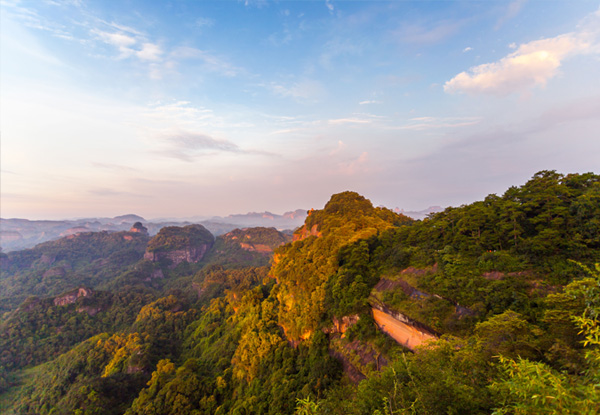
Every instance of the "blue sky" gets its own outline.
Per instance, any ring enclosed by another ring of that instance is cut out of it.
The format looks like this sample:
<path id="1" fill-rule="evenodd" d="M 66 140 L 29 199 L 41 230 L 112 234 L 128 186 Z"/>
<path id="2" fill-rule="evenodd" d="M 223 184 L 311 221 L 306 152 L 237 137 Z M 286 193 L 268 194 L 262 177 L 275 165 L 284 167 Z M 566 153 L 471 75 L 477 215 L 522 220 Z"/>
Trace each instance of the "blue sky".
<path id="1" fill-rule="evenodd" d="M 146 217 L 213 215 L 267 210 L 278 213 L 299 208 L 321 208 L 333 193 L 355 189 L 378 205 L 408 209 L 465 204 L 523 183 L 542 168 L 564 172 L 600 172 L 600 5 L 599 1 L 266 1 L 168 1 L 4 0 L 0 1 L 1 175 L 2 217 L 61 218 L 136 213 Z"/>

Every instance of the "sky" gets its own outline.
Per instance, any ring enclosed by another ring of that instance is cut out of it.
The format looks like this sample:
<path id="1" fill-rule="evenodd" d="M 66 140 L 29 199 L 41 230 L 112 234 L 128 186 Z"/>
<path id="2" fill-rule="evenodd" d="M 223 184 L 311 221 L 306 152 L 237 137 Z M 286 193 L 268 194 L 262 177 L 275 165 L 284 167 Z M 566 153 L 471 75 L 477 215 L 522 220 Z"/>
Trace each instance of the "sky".
<path id="1" fill-rule="evenodd" d="M 146 218 L 207 216 L 266 211 L 281 213 L 301 208 L 322 208 L 332 194 L 347 190 L 358 191 L 376 205 L 417 211 L 433 205 L 458 207 L 523 184 L 541 169 L 565 173 L 600 172 L 600 1 L 283 1 L 258 0 L 184 1 L 0 0 L 0 47 L 1 217 L 6 218 L 52 219 L 137 214 Z"/>

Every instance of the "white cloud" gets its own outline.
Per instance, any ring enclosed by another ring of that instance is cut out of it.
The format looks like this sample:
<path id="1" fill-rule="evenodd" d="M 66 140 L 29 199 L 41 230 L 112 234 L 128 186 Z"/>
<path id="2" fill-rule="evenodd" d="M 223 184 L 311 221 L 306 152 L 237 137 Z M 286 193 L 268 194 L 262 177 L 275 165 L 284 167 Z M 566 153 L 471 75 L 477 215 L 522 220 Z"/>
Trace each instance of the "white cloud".
<path id="1" fill-rule="evenodd" d="M 325 5 L 326 3 L 326 6 L 330 13 L 333 13 L 334 11 L 334 7 L 332 3 L 331 4 L 331 0 L 326 0 Z"/>
<path id="2" fill-rule="evenodd" d="M 366 100 L 364 101 L 359 102 L 359 105 L 378 104 L 382 103 L 380 102 L 382 101 L 372 100 Z"/>
<path id="3" fill-rule="evenodd" d="M 106 42 L 115 46 L 119 48 L 127 48 L 134 45 L 137 41 L 135 39 L 127 35 L 120 33 L 110 33 L 98 31 L 96 33 Z"/>
<path id="4" fill-rule="evenodd" d="M 195 130 L 209 126 L 216 126 L 221 127 L 224 121 L 216 117 L 211 109 L 200 107 L 194 107 L 189 101 L 178 101 L 169 103 L 157 103 L 143 112 L 149 126 L 154 125 L 163 127 L 164 125 L 175 126 L 180 129 L 191 130 Z"/>
<path id="5" fill-rule="evenodd" d="M 222 58 L 205 51 L 196 48 L 185 46 L 181 46 L 176 48 L 175 48 L 169 57 L 174 60 L 191 59 L 189 60 L 196 59 L 202 61 L 204 68 L 212 72 L 216 72 L 223 76 L 232 77 L 236 76 L 244 70 L 234 66 Z"/>
<path id="6" fill-rule="evenodd" d="M 549 80 L 557 75 L 559 68 L 564 60 L 576 55 L 600 53 L 600 45 L 598 41 L 600 33 L 600 10 L 586 17 L 574 32 L 522 44 L 513 52 L 496 62 L 479 65 L 457 75 L 445 83 L 444 90 L 449 93 L 458 92 L 505 95 L 528 88 L 539 86 L 544 87 Z"/>
<path id="7" fill-rule="evenodd" d="M 366 124 L 372 122 L 369 120 L 360 119 L 352 118 L 343 118 L 341 119 L 336 119 L 328 120 L 328 124 L 332 125 L 351 124 Z"/>
<path id="8" fill-rule="evenodd" d="M 271 83 L 268 87 L 276 94 L 285 97 L 290 97 L 300 101 L 313 101 L 324 95 L 324 88 L 318 81 L 310 80 L 302 80 L 304 81 L 297 82 L 289 86 L 285 86 L 281 84 Z"/>
<path id="9" fill-rule="evenodd" d="M 146 43 L 142 44 L 142 49 L 136 52 L 136 56 L 140 59 L 146 61 L 156 61 L 160 60 L 163 53 L 162 49 L 158 45 L 151 43 Z"/>
<path id="10" fill-rule="evenodd" d="M 433 117 L 426 116 L 420 117 L 411 118 L 409 123 L 393 128 L 400 130 L 407 130 L 418 131 L 436 129 L 442 129 L 466 127 L 475 125 L 480 122 L 480 118 L 476 117 Z"/>
<path id="11" fill-rule="evenodd" d="M 116 47 L 119 52 L 118 59 L 123 59 L 128 58 L 135 55 L 138 51 L 135 50 L 134 47 L 138 42 L 136 38 L 124 33 L 120 32 L 108 32 L 97 29 L 94 29 L 90 31 L 98 39 L 106 44 Z"/>
<path id="12" fill-rule="evenodd" d="M 473 50 L 473 48 L 471 47 L 467 47 L 463 49 L 463 53 L 465 53 Z"/>

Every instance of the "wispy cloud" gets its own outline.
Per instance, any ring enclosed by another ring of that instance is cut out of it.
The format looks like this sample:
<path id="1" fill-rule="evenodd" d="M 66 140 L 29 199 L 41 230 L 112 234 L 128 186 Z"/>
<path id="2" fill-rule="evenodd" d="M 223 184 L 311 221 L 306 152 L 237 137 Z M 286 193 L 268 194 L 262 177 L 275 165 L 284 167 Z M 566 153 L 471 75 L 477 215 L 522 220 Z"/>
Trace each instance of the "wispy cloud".
<path id="1" fill-rule="evenodd" d="M 330 13 L 333 13 L 335 9 L 334 5 L 332 4 L 332 0 L 325 0 L 325 4 Z"/>
<path id="2" fill-rule="evenodd" d="M 196 19 L 195 23 L 196 27 L 202 28 L 205 27 L 209 28 L 215 25 L 215 20 L 210 18 L 204 17 L 200 17 Z"/>
<path id="3" fill-rule="evenodd" d="M 345 57 L 352 56 L 361 56 L 365 49 L 369 49 L 367 45 L 364 41 L 356 39 L 351 39 L 343 37 L 337 37 L 325 43 L 323 47 L 323 51 L 319 59 L 320 64 L 327 69 L 332 69 L 334 61 L 338 58 L 345 56 Z"/>
<path id="4" fill-rule="evenodd" d="M 359 102 L 359 105 L 379 104 L 383 103 L 381 101 L 373 100 L 366 100 L 364 101 Z"/>
<path id="5" fill-rule="evenodd" d="M 169 59 L 173 61 L 188 60 L 197 60 L 201 62 L 205 70 L 217 73 L 224 76 L 231 77 L 236 76 L 244 71 L 243 69 L 236 67 L 223 58 L 209 52 L 195 48 L 186 46 L 181 46 L 174 49 L 169 55 Z"/>
<path id="6" fill-rule="evenodd" d="M 337 173 L 348 176 L 353 176 L 357 174 L 363 174 L 369 170 L 368 164 L 369 158 L 368 152 L 364 151 L 358 157 L 348 160 L 341 161 L 337 163 Z"/>
<path id="7" fill-rule="evenodd" d="M 303 131 L 306 129 L 298 128 L 291 128 L 289 129 L 282 129 L 271 132 L 270 135 L 273 135 L 288 134 Z"/>
<path id="8" fill-rule="evenodd" d="M 95 162 L 91 162 L 92 166 L 98 168 L 107 170 L 112 171 L 118 173 L 129 172 L 133 172 L 138 171 L 137 169 L 127 166 L 116 164 L 111 163 Z"/>
<path id="9" fill-rule="evenodd" d="M 290 97 L 295 99 L 298 101 L 313 101 L 317 100 L 324 95 L 325 91 L 324 87 L 322 86 L 320 82 L 313 80 L 304 80 L 302 81 L 296 82 L 289 85 L 282 85 L 284 84 L 274 82 L 268 85 L 268 88 L 277 95 L 284 97 Z"/>
<path id="10" fill-rule="evenodd" d="M 163 53 L 162 49 L 156 44 L 147 42 L 142 44 L 141 50 L 136 51 L 136 55 L 140 60 L 147 61 L 158 61 Z"/>
<path id="11" fill-rule="evenodd" d="M 152 126 L 173 126 L 184 129 L 196 129 L 208 126 L 217 127 L 224 125 L 224 121 L 220 118 L 216 116 L 212 110 L 207 108 L 194 106 L 188 101 L 181 100 L 168 103 L 158 102 L 151 105 L 144 112 L 145 120 Z"/>
<path id="12" fill-rule="evenodd" d="M 406 23 L 392 32 L 392 36 L 398 41 L 402 43 L 418 45 L 426 45 L 438 43 L 456 34 L 467 21 L 462 20 L 444 20 L 431 23 Z"/>
<path id="13" fill-rule="evenodd" d="M 0 5 L 3 13 L 8 13 L 13 18 L 21 22 L 26 26 L 33 29 L 40 30 L 50 33 L 53 37 L 61 38 L 67 40 L 76 40 L 74 36 L 70 33 L 64 25 L 48 20 L 32 9 L 21 5 L 21 1 L 9 1 L 3 0 Z"/>
<path id="14" fill-rule="evenodd" d="M 129 190 L 121 191 L 113 188 L 97 187 L 86 190 L 89 195 L 103 197 L 112 197 L 116 196 L 120 198 L 150 198 L 154 196 L 151 196 L 132 192 Z"/>
<path id="15" fill-rule="evenodd" d="M 393 127 L 393 129 L 404 130 L 410 130 L 417 131 L 433 129 L 442 129 L 466 127 L 475 125 L 480 122 L 480 118 L 476 117 L 432 117 L 427 116 L 423 117 L 419 117 L 411 118 L 408 123 L 399 126 Z"/>
<path id="16" fill-rule="evenodd" d="M 599 53 L 600 10 L 587 17 L 577 31 L 549 38 L 529 42 L 521 45 L 512 53 L 496 62 L 479 65 L 457 75 L 445 83 L 444 90 L 449 93 L 458 92 L 464 92 L 474 94 L 506 95 L 518 91 L 537 86 L 544 87 L 557 73 L 563 61 L 575 55 Z"/>
<path id="17" fill-rule="evenodd" d="M 496 31 L 501 27 L 508 21 L 512 19 L 518 15 L 521 10 L 523 6 L 528 0 L 514 0 L 508 4 L 504 13 L 498 20 L 495 26 Z"/>
<path id="18" fill-rule="evenodd" d="M 356 118 L 342 118 L 340 119 L 334 119 L 328 120 L 328 124 L 332 125 L 351 124 L 367 124 L 371 122 L 371 120 L 360 119 Z"/>
<path id="19" fill-rule="evenodd" d="M 170 131 L 164 132 L 157 137 L 159 141 L 163 143 L 163 148 L 156 153 L 171 158 L 175 158 L 187 162 L 192 162 L 198 157 L 217 154 L 221 152 L 251 155 L 259 155 L 274 156 L 275 154 L 265 151 L 250 149 L 244 149 L 228 139 L 216 138 L 204 133 L 180 130 L 178 131 Z"/>
<path id="20" fill-rule="evenodd" d="M 102 19 L 91 13 L 80 2 L 60 2 L 55 6 L 66 7 L 72 7 L 79 19 L 64 20 L 60 23 L 38 13 L 34 7 L 22 7 L 19 2 L 3 2 L 3 6 L 8 8 L 12 16 L 28 27 L 49 32 L 54 36 L 79 42 L 91 51 L 95 49 L 92 56 L 113 58 L 124 61 L 131 60 L 147 65 L 148 74 L 151 79 L 159 80 L 171 75 L 178 75 L 177 69 L 182 61 L 188 60 L 201 62 L 200 70 L 221 76 L 232 77 L 245 73 L 242 69 L 231 64 L 226 59 L 208 51 L 187 46 L 175 45 L 169 45 L 169 39 L 158 39 L 150 33 L 140 29 L 114 21 Z M 216 23 L 212 19 L 200 17 L 195 22 L 197 27 L 211 27 Z"/>

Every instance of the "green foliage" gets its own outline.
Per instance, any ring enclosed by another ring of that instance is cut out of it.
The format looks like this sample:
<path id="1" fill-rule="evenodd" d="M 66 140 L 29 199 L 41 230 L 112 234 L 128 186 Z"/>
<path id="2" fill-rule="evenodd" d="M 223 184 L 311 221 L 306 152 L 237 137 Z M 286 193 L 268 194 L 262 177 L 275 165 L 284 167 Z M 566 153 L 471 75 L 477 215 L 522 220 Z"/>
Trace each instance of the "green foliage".
<path id="1" fill-rule="evenodd" d="M 535 359 L 540 357 L 539 344 L 538 338 L 543 333 L 539 328 L 530 324 L 525 320 L 519 314 L 512 311 L 508 311 L 492 317 L 486 321 L 478 324 L 475 329 L 475 337 L 483 349 L 487 350 L 490 356 L 497 355 L 501 355 L 513 358 L 521 357 Z"/>
<path id="2" fill-rule="evenodd" d="M 333 313 L 346 312 L 363 306 L 373 282 L 372 276 L 358 274 L 369 259 L 366 246 L 359 244 L 345 252 L 339 252 L 342 248 L 364 239 L 375 236 L 380 232 L 400 224 L 411 222 L 408 218 L 396 214 L 386 209 L 374 208 L 369 200 L 353 192 L 343 192 L 332 197 L 323 210 L 312 211 L 307 218 L 304 226 L 295 233 L 298 240 L 281 248 L 277 253 L 271 272 L 278 282 L 275 293 L 280 304 L 278 319 L 288 338 L 295 339 L 307 337 L 319 329 L 322 317 L 328 307 L 326 299 L 328 290 L 331 298 L 330 305 L 344 296 L 343 304 Z M 340 256 L 348 262 L 347 266 L 331 281 L 340 268 Z M 348 288 L 352 291 L 347 295 L 342 293 L 344 288 Z"/>
<path id="3" fill-rule="evenodd" d="M 210 394 L 215 389 L 214 381 L 209 375 L 210 371 L 195 359 L 189 359 L 180 367 L 176 369 L 174 364 L 167 360 L 160 360 L 148 383 L 147 388 L 141 391 L 139 396 L 133 403 L 131 407 L 125 414 L 129 415 L 178 414 L 212 414 L 216 408 L 216 397 Z"/>
<path id="4" fill-rule="evenodd" d="M 580 383 L 564 374 L 554 371 L 546 365 L 540 362 L 534 362 L 524 359 L 515 360 L 500 357 L 500 364 L 507 378 L 492 385 L 492 390 L 499 395 L 502 405 L 492 413 L 499 415 L 506 414 L 524 415 L 535 414 L 591 414 L 597 414 L 600 410 L 600 392 L 595 384 Z"/>
<path id="5" fill-rule="evenodd" d="M 313 401 L 311 401 L 310 397 L 308 397 L 304 399 L 297 398 L 297 403 L 295 415 L 319 415 L 319 404 Z"/>
<path id="6" fill-rule="evenodd" d="M 0 290 L 7 298 L 0 326 L 0 404 L 6 404 L 8 413 L 141 414 L 291 414 L 298 413 L 385 414 L 591 413 L 598 412 L 600 374 L 600 270 L 591 266 L 600 256 L 600 177 L 592 174 L 562 175 L 549 171 L 537 173 L 527 184 L 469 205 L 450 208 L 423 221 L 412 221 L 383 208 L 374 208 L 368 200 L 350 191 L 333 196 L 323 210 L 311 211 L 303 227 L 295 232 L 295 241 L 276 249 L 271 268 L 252 266 L 266 263 L 271 250 L 286 239 L 274 229 L 259 228 L 234 231 L 218 239 L 212 252 L 200 263 L 170 267 L 141 260 L 148 238 L 140 234 L 118 233 L 84 234 L 4 256 Z M 375 299 L 429 327 L 452 334 L 407 354 L 375 325 L 368 302 Z M 212 235 L 197 227 L 167 229 L 151 242 L 150 252 L 182 249 L 194 244 L 212 244 Z M 82 282 L 95 289 L 93 295 L 76 299 L 72 304 L 54 305 L 53 298 L 31 297 L 16 310 L 15 302 L 31 294 L 54 295 L 81 286 Z M 367 378 L 344 376 L 351 366 Z M 383 275 L 386 280 L 373 289 Z"/>
<path id="7" fill-rule="evenodd" d="M 14 310 L 27 296 L 46 296 L 57 295 L 83 285 L 95 288 L 114 278 L 142 258 L 149 238 L 143 234 L 131 232 L 93 232 L 80 234 L 41 244 L 31 249 L 9 253 L 1 268 L 0 287 L 0 312 Z"/>
<path id="8" fill-rule="evenodd" d="M 597 414 L 600 410 L 600 391 L 598 384 L 600 377 L 600 264 L 596 264 L 596 271 L 583 267 L 593 278 L 581 284 L 572 283 L 565 292 L 577 295 L 584 301 L 585 309 L 582 315 L 573 317 L 574 322 L 580 329 L 584 337 L 583 346 L 587 348 L 585 354 L 586 371 L 580 376 L 557 372 L 543 363 L 520 358 L 516 361 L 504 356 L 498 357 L 505 376 L 491 385 L 491 389 L 501 397 L 501 405 L 496 409 L 495 414 Z"/>
<path id="9" fill-rule="evenodd" d="M 135 369 L 134 360 L 143 352 L 145 340 L 135 333 L 127 336 L 102 334 L 91 338 L 50 362 L 44 364 L 22 389 L 16 405 L 16 412 L 23 413 L 50 414 L 52 409 L 60 413 L 73 413 L 77 410 L 92 411 L 104 407 L 107 414 L 122 413 L 132 400 L 131 392 L 139 389 L 145 378 L 143 372 Z"/>
<path id="10" fill-rule="evenodd" d="M 481 355 L 478 346 L 474 344 L 466 344 L 449 338 L 440 340 L 434 345 L 420 349 L 416 354 L 404 355 L 381 372 L 380 376 L 374 376 L 360 383 L 354 404 L 355 410 L 351 413 L 364 414 L 380 413 L 401 414 L 436 414 L 440 413 L 453 414 L 481 414 L 488 413 L 493 401 L 486 387 L 486 377 L 493 375 L 493 369 Z"/>
<path id="11" fill-rule="evenodd" d="M 185 249 L 191 246 L 210 245 L 214 244 L 214 236 L 205 228 L 202 225 L 196 224 L 180 227 L 175 226 L 163 227 L 149 242 L 147 248 L 147 252 L 161 252 Z"/>
<path id="12" fill-rule="evenodd" d="M 252 288 L 267 279 L 269 271 L 267 267 L 249 267 L 238 269 L 226 269 L 221 266 L 215 265 L 211 265 L 201 270 L 194 276 L 193 283 L 199 290 L 199 295 L 201 300 L 209 300 L 223 295 L 227 290 L 238 293 Z"/>
<path id="13" fill-rule="evenodd" d="M 67 351 L 81 341 L 102 332 L 124 329 L 133 323 L 135 316 L 144 303 L 153 299 L 152 295 L 146 291 L 131 288 L 123 292 L 110 293 L 104 292 L 94 292 L 91 297 L 79 297 L 74 303 L 60 306 L 54 305 L 53 299 L 31 298 L 4 320 L 0 322 L 0 365 L 9 370 L 14 370 L 25 366 L 38 364 L 50 360 Z"/>
<path id="14" fill-rule="evenodd" d="M 274 250 L 283 245 L 291 241 L 291 236 L 278 231 L 274 228 L 255 227 L 255 228 L 236 229 L 224 235 L 218 236 L 212 249 L 203 261 L 207 264 L 216 265 L 220 265 L 228 268 L 237 267 L 246 267 L 250 266 L 259 267 L 269 265 Z"/>

